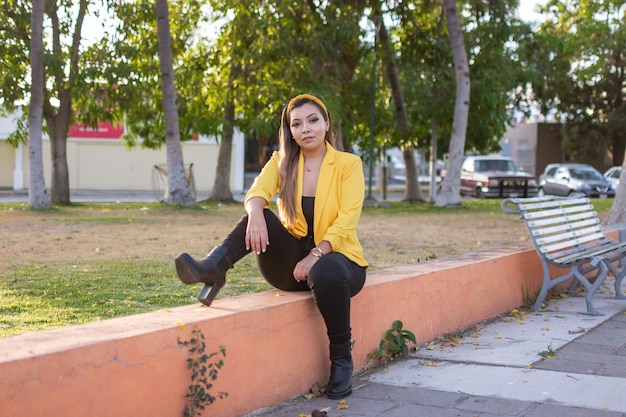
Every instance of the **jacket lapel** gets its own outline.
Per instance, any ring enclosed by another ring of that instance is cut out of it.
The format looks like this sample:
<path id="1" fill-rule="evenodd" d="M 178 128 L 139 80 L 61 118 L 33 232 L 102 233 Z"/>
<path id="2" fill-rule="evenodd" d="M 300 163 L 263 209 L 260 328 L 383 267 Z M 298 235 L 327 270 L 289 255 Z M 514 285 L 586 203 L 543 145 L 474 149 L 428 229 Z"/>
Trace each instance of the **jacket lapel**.
<path id="1" fill-rule="evenodd" d="M 330 144 L 326 143 L 326 154 L 322 164 L 318 180 L 315 197 L 314 218 L 314 224 L 319 224 L 319 220 L 322 215 L 323 210 L 326 204 L 330 192 L 335 190 L 332 184 L 335 173 L 337 152 Z"/>

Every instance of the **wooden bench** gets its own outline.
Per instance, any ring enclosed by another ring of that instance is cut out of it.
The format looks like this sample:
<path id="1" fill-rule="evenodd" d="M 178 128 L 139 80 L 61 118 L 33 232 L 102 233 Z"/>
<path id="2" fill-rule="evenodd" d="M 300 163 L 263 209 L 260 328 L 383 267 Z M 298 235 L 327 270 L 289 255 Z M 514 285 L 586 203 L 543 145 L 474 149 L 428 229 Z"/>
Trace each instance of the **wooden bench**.
<path id="1" fill-rule="evenodd" d="M 548 292 L 552 288 L 573 278 L 569 290 L 571 295 L 579 283 L 583 284 L 586 290 L 586 301 L 588 314 L 603 315 L 593 307 L 593 296 L 605 279 L 609 271 L 615 276 L 615 293 L 617 298 L 626 298 L 621 289 L 621 283 L 626 274 L 626 270 L 619 261 L 626 256 L 626 242 L 618 242 L 606 236 L 602 228 L 600 220 L 588 197 L 581 195 L 574 195 L 566 198 L 550 196 L 531 198 L 510 198 L 503 200 L 501 205 L 503 212 L 511 214 L 519 214 L 525 222 L 539 256 L 543 269 L 543 283 L 533 309 L 539 310 Z M 567 269 L 568 273 L 551 278 L 550 265 Z"/>

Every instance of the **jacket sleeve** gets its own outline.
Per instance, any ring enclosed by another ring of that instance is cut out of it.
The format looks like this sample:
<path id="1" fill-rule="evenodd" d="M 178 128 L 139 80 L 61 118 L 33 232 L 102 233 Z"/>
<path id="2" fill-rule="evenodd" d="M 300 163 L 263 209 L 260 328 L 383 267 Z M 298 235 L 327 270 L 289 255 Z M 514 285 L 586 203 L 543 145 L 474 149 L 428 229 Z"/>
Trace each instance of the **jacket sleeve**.
<path id="1" fill-rule="evenodd" d="M 328 226 L 327 230 L 323 235 L 320 240 L 326 240 L 331 244 L 334 251 L 345 252 L 351 252 L 355 250 L 361 251 L 356 232 L 362 210 L 365 186 L 364 175 L 360 158 L 350 154 L 342 165 L 336 187 L 337 209 L 336 216 Z"/>

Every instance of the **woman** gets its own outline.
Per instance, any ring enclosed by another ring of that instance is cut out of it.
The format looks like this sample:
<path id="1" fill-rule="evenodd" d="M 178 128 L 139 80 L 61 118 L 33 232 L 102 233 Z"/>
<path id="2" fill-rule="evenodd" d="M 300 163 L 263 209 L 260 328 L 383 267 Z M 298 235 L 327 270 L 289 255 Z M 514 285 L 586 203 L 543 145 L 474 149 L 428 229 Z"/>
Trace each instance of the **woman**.
<path id="1" fill-rule="evenodd" d="M 265 279 L 276 288 L 286 291 L 299 291 L 310 290 L 325 322 L 330 344 L 331 371 L 326 394 L 331 399 L 341 399 L 351 394 L 353 365 L 351 353 L 350 299 L 362 289 L 365 281 L 367 264 L 356 232 L 364 197 L 364 178 L 361 160 L 357 156 L 336 150 L 334 133 L 326 106 L 315 96 L 304 94 L 293 98 L 283 110 L 279 135 L 279 148 L 263 168 L 245 197 L 246 213 L 221 244 L 212 250 L 204 260 L 197 261 L 184 252 L 175 260 L 178 276 L 185 284 L 206 283 L 198 299 L 208 307 L 225 283 L 226 271 L 237 261 L 252 251 L 256 254 L 258 267 Z M 269 209 L 271 198 L 277 193 L 278 216 Z"/>

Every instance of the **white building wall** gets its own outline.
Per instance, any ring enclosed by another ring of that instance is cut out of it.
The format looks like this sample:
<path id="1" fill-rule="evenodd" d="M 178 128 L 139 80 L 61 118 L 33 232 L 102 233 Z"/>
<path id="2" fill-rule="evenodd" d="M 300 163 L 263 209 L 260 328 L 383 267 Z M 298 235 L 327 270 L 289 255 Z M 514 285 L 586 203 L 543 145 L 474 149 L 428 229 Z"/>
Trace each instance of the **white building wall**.
<path id="1" fill-rule="evenodd" d="M 67 158 L 71 190 L 148 190 L 163 189 L 163 185 L 154 167 L 166 164 L 166 151 L 164 146 L 161 150 L 152 150 L 136 148 L 129 151 L 121 140 L 111 139 L 91 139 L 69 138 L 67 144 Z M 29 183 L 29 165 L 28 146 L 24 144 L 22 152 L 6 143 L 6 138 L 12 130 L 14 125 L 11 120 L 0 118 L 0 188 L 19 190 L 20 174 L 22 187 L 27 188 Z M 186 166 L 193 164 L 192 170 L 194 177 L 196 192 L 210 192 L 214 184 L 219 146 L 216 141 L 209 138 L 201 138 L 200 140 L 182 143 L 183 159 Z M 244 164 L 245 144 L 244 135 L 237 130 L 233 139 L 233 149 L 231 163 L 230 189 L 235 193 L 244 191 Z M 44 162 L 44 171 L 46 186 L 50 188 L 51 178 L 51 165 L 50 142 L 44 138 L 43 144 Z"/>

